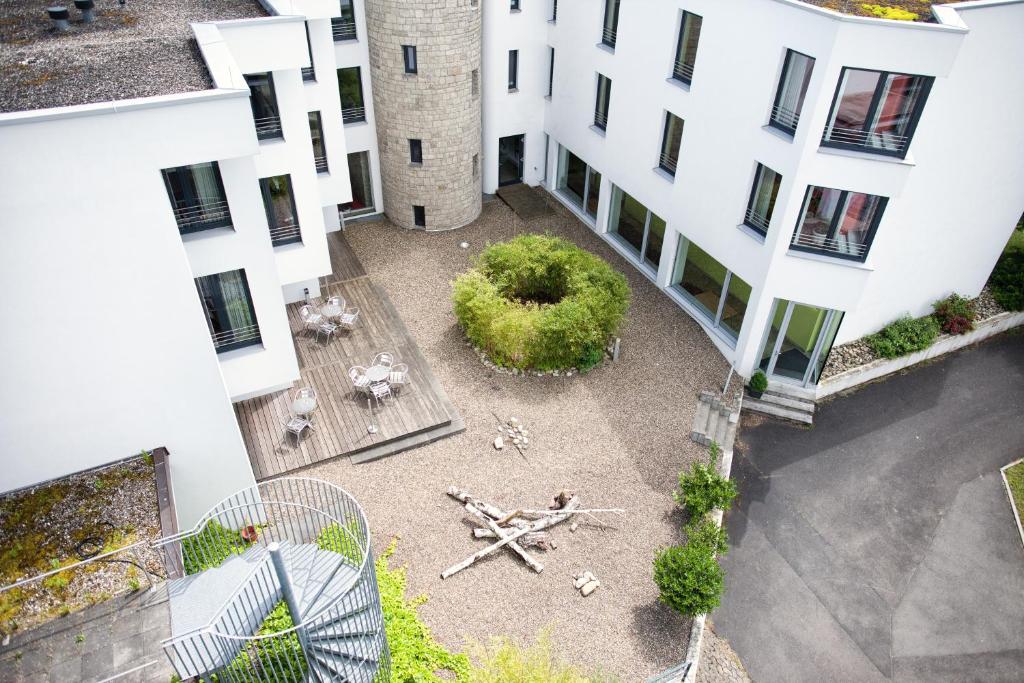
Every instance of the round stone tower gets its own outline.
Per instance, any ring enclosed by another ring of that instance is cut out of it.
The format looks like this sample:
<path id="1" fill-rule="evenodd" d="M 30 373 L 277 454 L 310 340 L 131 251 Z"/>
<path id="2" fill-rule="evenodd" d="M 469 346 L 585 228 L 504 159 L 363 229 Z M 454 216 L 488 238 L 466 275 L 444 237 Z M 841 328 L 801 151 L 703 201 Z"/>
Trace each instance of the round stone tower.
<path id="1" fill-rule="evenodd" d="M 476 219 L 481 212 L 480 150 L 481 142 L 481 12 L 479 4 L 464 0 L 366 0 L 366 13 L 375 118 L 381 164 L 384 212 L 394 224 L 410 229 L 445 230 L 462 227 Z"/>

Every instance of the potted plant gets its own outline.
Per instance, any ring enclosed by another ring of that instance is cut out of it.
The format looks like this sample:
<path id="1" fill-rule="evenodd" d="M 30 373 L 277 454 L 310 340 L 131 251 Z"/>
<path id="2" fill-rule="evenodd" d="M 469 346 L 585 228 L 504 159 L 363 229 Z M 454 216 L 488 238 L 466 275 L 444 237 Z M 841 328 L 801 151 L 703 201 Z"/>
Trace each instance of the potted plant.
<path id="1" fill-rule="evenodd" d="M 258 539 L 258 531 L 254 525 L 247 525 L 240 530 L 240 537 L 246 542 L 252 544 Z"/>
<path id="2" fill-rule="evenodd" d="M 752 375 L 746 388 L 749 396 L 756 399 L 760 399 L 763 393 L 767 388 L 768 384 L 767 377 L 763 371 L 758 370 Z"/>

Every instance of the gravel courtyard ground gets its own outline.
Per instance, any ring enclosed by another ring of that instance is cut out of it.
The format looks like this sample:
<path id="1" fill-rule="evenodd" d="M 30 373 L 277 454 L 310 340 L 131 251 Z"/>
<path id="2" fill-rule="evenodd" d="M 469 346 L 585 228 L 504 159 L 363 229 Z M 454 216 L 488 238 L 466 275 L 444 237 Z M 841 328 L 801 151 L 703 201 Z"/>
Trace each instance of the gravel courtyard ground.
<path id="1" fill-rule="evenodd" d="M 347 489 L 365 506 L 379 550 L 395 535 L 401 538 L 393 562 L 408 564 L 410 594 L 429 594 L 421 613 L 441 643 L 461 649 L 468 638 L 478 640 L 506 633 L 521 642 L 530 641 L 542 627 L 551 626 L 558 653 L 573 663 L 635 682 L 683 660 L 691 623 L 657 602 L 651 562 L 657 547 L 680 541 L 682 519 L 670 498 L 680 470 L 705 453 L 688 438 L 698 391 L 719 387 L 729 367 L 695 322 L 561 206 L 554 216 L 525 224 L 499 201 L 488 201 L 478 222 L 452 233 L 430 234 L 403 231 L 384 221 L 352 224 L 345 235 L 375 281 L 386 290 L 467 425 L 464 433 L 410 452 L 359 466 L 339 458 L 300 473 L 329 480 Z M 466 344 L 452 313 L 450 283 L 487 244 L 526 232 L 547 232 L 567 238 L 605 258 L 626 275 L 633 290 L 633 302 L 623 329 L 621 361 L 575 377 L 514 377 L 490 372 Z M 505 508 L 546 507 L 552 495 L 565 488 L 577 492 L 586 506 L 628 508 L 613 530 L 555 528 L 558 549 L 538 556 L 546 567 L 537 575 L 504 551 L 443 582 L 438 576 L 443 569 L 484 546 L 473 538 L 463 509 L 444 493 L 453 484 Z M 525 460 L 513 450 L 495 451 L 490 443 L 498 435 L 495 415 L 519 418 L 530 431 L 531 447 Z M 599 577 L 603 586 L 587 599 L 572 589 L 572 574 L 589 569 Z"/>

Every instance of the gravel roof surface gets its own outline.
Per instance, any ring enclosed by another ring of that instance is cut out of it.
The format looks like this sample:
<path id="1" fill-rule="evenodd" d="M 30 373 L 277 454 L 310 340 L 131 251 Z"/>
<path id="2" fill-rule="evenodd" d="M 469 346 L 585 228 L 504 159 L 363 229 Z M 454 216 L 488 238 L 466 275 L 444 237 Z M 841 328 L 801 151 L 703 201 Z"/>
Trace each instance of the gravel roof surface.
<path id="1" fill-rule="evenodd" d="M 86 25 L 71 0 L 64 2 L 71 15 L 71 29 L 65 32 L 55 32 L 46 11 L 47 6 L 62 4 L 54 0 L 0 0 L 0 112 L 7 112 L 74 105 L 202 90 L 213 86 L 193 38 L 190 22 L 247 18 L 267 15 L 257 0 L 161 0 L 157 2 L 130 0 L 122 7 L 117 0 L 95 0 L 96 21 Z"/>
<path id="2" fill-rule="evenodd" d="M 931 11 L 931 6 L 956 0 L 816 0 L 801 0 L 806 3 L 853 15 L 864 16 L 874 16 L 870 11 L 865 9 L 864 5 L 877 5 L 896 8 L 917 14 L 918 18 L 914 21 L 923 22 L 933 22 L 934 18 Z"/>
<path id="3" fill-rule="evenodd" d="M 351 224 L 345 235 L 375 282 L 386 290 L 466 424 L 466 432 L 412 451 L 358 466 L 343 458 L 320 464 L 300 474 L 329 480 L 351 492 L 366 509 L 379 553 L 393 536 L 401 536 L 393 562 L 408 565 L 409 593 L 430 596 L 420 612 L 440 642 L 458 650 L 468 637 L 480 641 L 506 634 L 525 644 L 544 626 L 554 626 L 553 640 L 561 657 L 592 670 L 595 664 L 627 681 L 640 680 L 684 659 L 691 622 L 658 603 L 651 560 L 657 547 L 680 542 L 683 518 L 670 497 L 679 471 L 707 453 L 688 439 L 698 392 L 723 383 L 729 367 L 696 323 L 567 211 L 526 225 L 499 201 L 487 201 L 480 220 L 460 230 L 438 234 L 404 231 L 385 221 Z M 550 231 L 602 256 L 628 276 L 634 299 L 623 329 L 620 361 L 574 377 L 514 377 L 489 371 L 466 344 L 452 312 L 450 283 L 488 243 L 525 233 Z M 565 523 L 551 530 L 559 548 L 536 555 L 546 568 L 538 575 L 509 553 L 501 552 L 442 582 L 439 572 L 483 547 L 483 541 L 472 539 L 466 512 L 444 492 L 452 484 L 507 509 L 547 506 L 552 496 L 562 489 L 576 491 L 585 507 L 627 507 L 626 517 L 610 519 L 619 529 L 603 531 L 583 525 L 573 534 Z M 518 417 L 531 433 L 526 460 L 513 449 L 493 450 L 498 424 L 492 412 L 504 418 Z M 603 585 L 585 599 L 572 586 L 572 574 L 591 569 Z M 457 245 L 469 240 L 468 251 Z"/>

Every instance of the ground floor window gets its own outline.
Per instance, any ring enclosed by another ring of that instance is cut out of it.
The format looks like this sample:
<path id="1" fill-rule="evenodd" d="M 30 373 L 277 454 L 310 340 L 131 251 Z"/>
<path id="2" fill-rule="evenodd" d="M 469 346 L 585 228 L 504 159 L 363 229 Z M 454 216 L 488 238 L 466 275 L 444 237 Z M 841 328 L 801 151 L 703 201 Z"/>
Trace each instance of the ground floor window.
<path id="1" fill-rule="evenodd" d="M 638 257 L 642 264 L 649 266 L 655 270 L 659 268 L 666 227 L 666 222 L 620 188 L 613 186 L 609 218 L 609 232 Z"/>
<path id="2" fill-rule="evenodd" d="M 718 329 L 734 344 L 738 338 L 752 291 L 751 286 L 691 241 L 680 235 L 678 243 L 674 272 L 670 283 L 672 287 L 691 303 L 713 328 Z"/>
<path id="3" fill-rule="evenodd" d="M 556 187 L 561 196 L 593 219 L 596 219 L 600 195 L 601 174 L 591 167 L 563 146 L 559 145 L 558 168 Z"/>
<path id="4" fill-rule="evenodd" d="M 217 353 L 262 343 L 261 337 L 246 276 L 244 270 L 235 270 L 222 273 L 195 278 L 197 288 L 210 333 Z"/>
<path id="5" fill-rule="evenodd" d="M 348 163 L 352 193 L 352 201 L 338 206 L 345 217 L 354 217 L 375 212 L 372 187 L 372 175 L 370 171 L 369 156 L 367 151 L 348 153 Z"/>
<path id="6" fill-rule="evenodd" d="M 817 384 L 834 341 L 843 316 L 841 312 L 777 298 L 774 303 L 767 334 L 761 355 L 760 368 L 771 377 L 808 385 Z"/>

